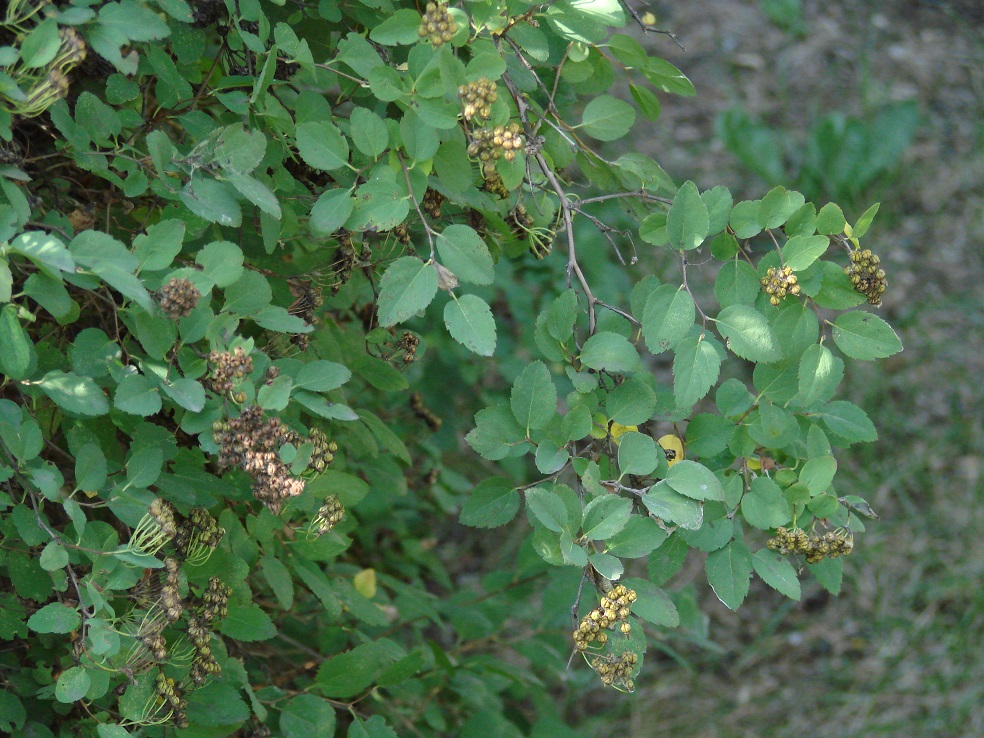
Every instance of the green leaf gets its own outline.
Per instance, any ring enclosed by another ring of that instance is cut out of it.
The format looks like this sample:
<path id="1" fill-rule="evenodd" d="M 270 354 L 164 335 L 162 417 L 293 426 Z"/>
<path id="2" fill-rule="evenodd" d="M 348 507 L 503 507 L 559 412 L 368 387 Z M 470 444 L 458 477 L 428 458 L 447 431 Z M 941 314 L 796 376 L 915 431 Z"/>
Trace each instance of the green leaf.
<path id="1" fill-rule="evenodd" d="M 754 305 L 756 299 L 761 291 L 761 285 L 758 275 L 753 267 L 745 261 L 733 259 L 723 264 L 715 280 L 714 291 L 720 305 L 724 307 L 734 304 Z"/>
<path id="2" fill-rule="evenodd" d="M 811 496 L 816 496 L 828 490 L 834 478 L 837 468 L 837 462 L 833 456 L 828 455 L 808 459 L 800 471 L 799 478 L 800 482 L 806 485 L 810 492 Z"/>
<path id="3" fill-rule="evenodd" d="M 696 530 L 700 528 L 703 520 L 703 509 L 700 503 L 673 490 L 664 480 L 653 486 L 641 499 L 648 510 L 656 517 L 689 530 Z"/>
<path id="4" fill-rule="evenodd" d="M 393 262 L 383 275 L 379 285 L 378 314 L 380 325 L 387 327 L 407 320 L 415 314 L 425 309 L 435 297 L 438 287 L 438 272 L 433 266 L 416 257 L 403 257 Z"/>
<path id="5" fill-rule="evenodd" d="M 335 735 L 336 725 L 336 717 L 334 708 L 328 701 L 311 694 L 299 694 L 288 701 L 281 711 L 279 722 L 280 731 L 284 738 L 331 738 Z"/>
<path id="6" fill-rule="evenodd" d="M 677 492 L 695 500 L 724 500 L 723 489 L 717 477 L 706 467 L 696 462 L 688 460 L 682 460 L 670 466 L 664 483 Z"/>
<path id="7" fill-rule="evenodd" d="M 290 573 L 286 566 L 277 558 L 273 556 L 262 556 L 259 562 L 259 567 L 264 579 L 270 587 L 274 594 L 281 609 L 289 611 L 294 603 L 294 594 L 293 581 Z"/>
<path id="8" fill-rule="evenodd" d="M 272 298 L 272 290 L 268 281 L 264 276 L 253 270 L 245 270 L 238 279 L 224 290 L 225 300 L 223 311 L 246 316 L 250 316 L 257 313 L 268 305 Z"/>
<path id="9" fill-rule="evenodd" d="M 600 141 L 613 141 L 624 137 L 631 128 L 635 120 L 635 111 L 633 107 L 624 101 L 609 95 L 601 95 L 591 100 L 584 109 L 580 126 L 587 134 Z"/>
<path id="10" fill-rule="evenodd" d="M 69 558 L 67 550 L 61 544 L 56 541 L 50 541 L 45 547 L 39 558 L 39 563 L 44 570 L 49 572 L 64 568 L 69 562 Z"/>
<path id="11" fill-rule="evenodd" d="M 754 399 L 743 382 L 733 377 L 720 385 L 715 397 L 715 402 L 722 415 L 733 418 L 742 415 L 752 406 Z"/>
<path id="12" fill-rule="evenodd" d="M 242 250 L 233 243 L 226 241 L 217 241 L 205 245 L 196 255 L 195 260 L 202 268 L 203 273 L 219 288 L 226 288 L 233 284 L 242 277 L 244 270 L 244 256 Z"/>
<path id="13" fill-rule="evenodd" d="M 846 220 L 840 207 L 834 203 L 828 203 L 821 208 L 817 216 L 817 232 L 824 235 L 839 234 L 843 232 L 846 224 Z"/>
<path id="14" fill-rule="evenodd" d="M 648 89 L 629 82 L 630 92 L 637 106 L 649 121 L 655 121 L 659 118 L 661 111 L 661 106 L 658 96 Z"/>
<path id="15" fill-rule="evenodd" d="M 673 382 L 674 396 L 678 408 L 690 407 L 704 397 L 717 380 L 720 371 L 721 357 L 713 345 L 701 336 L 689 336 L 677 345 L 673 366 Z"/>
<path id="16" fill-rule="evenodd" d="M 265 213 L 279 220 L 282 214 L 281 206 L 275 194 L 262 180 L 246 174 L 227 173 L 224 178 L 246 199 Z"/>
<path id="17" fill-rule="evenodd" d="M 409 45 L 417 43 L 420 39 L 418 32 L 421 22 L 421 17 L 419 13 L 411 9 L 402 9 L 395 12 L 373 28 L 369 36 L 371 40 L 384 46 Z"/>
<path id="18" fill-rule="evenodd" d="M 325 171 L 331 171 L 347 166 L 348 162 L 349 150 L 347 142 L 337 127 L 329 121 L 310 121 L 297 126 L 296 137 L 298 152 L 305 163 L 317 169 Z"/>
<path id="19" fill-rule="evenodd" d="M 693 418 L 687 427 L 686 436 L 686 448 L 697 457 L 712 457 L 724 451 L 735 429 L 734 422 L 722 416 L 710 413 L 701 413 Z"/>
<path id="20" fill-rule="evenodd" d="M 549 530 L 558 533 L 568 528 L 568 516 L 566 506 L 561 498 L 553 491 L 539 487 L 534 487 L 526 490 L 525 497 L 528 510 L 541 524 Z"/>
<path id="21" fill-rule="evenodd" d="M 85 416 L 100 416 L 109 412 L 109 402 L 99 386 L 91 378 L 79 376 L 73 373 L 65 373 L 58 370 L 52 370 L 38 381 L 38 385 L 42 391 L 58 405 L 66 411 Z"/>
<path id="22" fill-rule="evenodd" d="M 716 186 L 709 190 L 701 193 L 701 198 L 707 207 L 709 220 L 709 233 L 714 234 L 726 230 L 733 202 L 732 195 L 726 187 Z"/>
<path id="23" fill-rule="evenodd" d="M 826 251 L 830 242 L 828 236 L 818 235 L 798 235 L 790 238 L 782 248 L 782 259 L 784 264 L 796 272 L 800 272 L 806 269 L 819 259 Z"/>
<path id="24" fill-rule="evenodd" d="M 832 334 L 835 343 L 844 354 L 852 358 L 865 361 L 888 357 L 902 350 L 901 341 L 890 325 L 877 316 L 865 311 L 852 311 L 841 315 L 834 321 Z"/>
<path id="25" fill-rule="evenodd" d="M 627 587 L 635 591 L 637 596 L 636 600 L 632 605 L 632 613 L 640 618 L 660 627 L 674 628 L 680 625 L 680 617 L 674 604 L 669 595 L 652 582 L 636 578 L 630 578 L 621 582 Z"/>
<path id="26" fill-rule="evenodd" d="M 723 548 L 708 554 L 705 569 L 708 580 L 718 599 L 728 608 L 734 610 L 740 606 L 748 592 L 751 573 L 753 569 L 752 556 L 742 541 L 735 540 Z"/>
<path id="27" fill-rule="evenodd" d="M 675 197 L 667 215 L 667 234 L 671 247 L 678 249 L 687 250 L 698 247 L 709 234 L 709 221 L 708 208 L 701 197 L 695 184 L 691 181 L 687 181 L 680 188 Z"/>
<path id="28" fill-rule="evenodd" d="M 451 225 L 437 236 L 437 249 L 443 265 L 452 271 L 460 281 L 482 285 L 492 284 L 494 277 L 493 262 L 487 246 L 475 230 L 467 225 Z"/>
<path id="29" fill-rule="evenodd" d="M 808 569 L 813 573 L 817 580 L 827 591 L 836 596 L 840 593 L 842 583 L 844 558 L 827 558 L 815 564 L 807 564 Z"/>
<path id="30" fill-rule="evenodd" d="M 557 391 L 547 367 L 540 361 L 535 361 L 527 366 L 516 379 L 513 385 L 510 397 L 510 403 L 514 416 L 519 424 L 528 434 L 530 430 L 542 428 L 556 415 Z"/>
<path id="31" fill-rule="evenodd" d="M 716 321 L 718 329 L 730 350 L 738 356 L 755 362 L 770 363 L 781 358 L 782 354 L 778 341 L 772 328 L 765 317 L 752 307 L 741 305 L 731 305 L 723 309 L 718 315 Z"/>
<path id="32" fill-rule="evenodd" d="M 61 279 L 61 272 L 72 273 L 76 270 L 75 261 L 67 248 L 56 236 L 40 231 L 27 231 L 11 241 L 7 250 L 25 256 L 33 262 L 47 274 L 52 277 Z"/>
<path id="33" fill-rule="evenodd" d="M 198 381 L 184 377 L 169 383 L 165 382 L 162 386 L 166 394 L 181 407 L 192 412 L 198 412 L 203 409 L 205 402 L 205 394 L 203 386 Z"/>
<path id="34" fill-rule="evenodd" d="M 693 299 L 687 291 L 671 285 L 660 285 L 650 296 L 646 302 L 642 317 L 642 332 L 647 346 L 654 355 L 675 347 L 688 334 L 696 316 L 696 308 Z"/>
<path id="35" fill-rule="evenodd" d="M 446 305 L 444 311 L 444 322 L 451 336 L 468 349 L 481 356 L 493 356 L 496 344 L 496 324 L 490 308 L 485 301 L 475 295 L 464 295 L 459 298 L 450 300 Z"/>
<path id="36" fill-rule="evenodd" d="M 763 530 L 767 530 L 784 525 L 791 520 L 791 508 L 778 485 L 768 477 L 763 476 L 753 479 L 749 491 L 742 497 L 741 506 L 741 512 L 745 519 L 750 525 Z"/>
<path id="37" fill-rule="evenodd" d="M 84 668 L 79 666 L 72 666 L 61 673 L 55 686 L 55 699 L 62 703 L 72 703 L 85 697 L 92 684 L 90 673 Z"/>
<path id="38" fill-rule="evenodd" d="M 584 344 L 580 356 L 581 362 L 587 367 L 597 370 L 605 370 L 618 373 L 624 373 L 636 371 L 642 367 L 639 355 L 634 345 L 625 337 L 616 333 L 604 331 L 599 331 L 587 339 Z"/>
<path id="39" fill-rule="evenodd" d="M 351 379 L 351 371 L 346 367 L 335 362 L 324 360 L 316 360 L 301 366 L 294 377 L 293 386 L 298 389 L 303 389 L 316 392 L 327 392 L 339 388 Z"/>
<path id="40" fill-rule="evenodd" d="M 37 611 L 28 619 L 27 624 L 30 629 L 39 633 L 50 633 L 67 634 L 79 627 L 81 621 L 78 609 L 56 602 L 46 605 Z"/>
<path id="41" fill-rule="evenodd" d="M 229 612 L 226 618 L 219 624 L 218 629 L 223 635 L 239 641 L 250 642 L 269 640 L 276 634 L 276 628 L 268 615 L 257 605 L 253 603 L 242 604 L 230 602 L 228 608 Z"/>
<path id="42" fill-rule="evenodd" d="M 312 207 L 309 224 L 314 234 L 322 236 L 332 236 L 351 216 L 355 206 L 355 200 L 348 189 L 341 188 L 327 190 L 322 193 Z"/>
<path id="43" fill-rule="evenodd" d="M 657 396 L 655 390 L 647 383 L 642 374 L 638 374 L 628 378 L 607 394 L 605 402 L 606 414 L 610 420 L 625 425 L 638 425 L 652 418 L 657 406 Z"/>
<path id="44" fill-rule="evenodd" d="M 114 406 L 124 412 L 145 417 L 154 414 L 162 408 L 162 399 L 159 392 L 159 387 L 146 376 L 133 374 L 123 378 L 117 387 L 114 399 Z"/>
<path id="45" fill-rule="evenodd" d="M 760 200 L 758 206 L 758 223 L 762 229 L 773 229 L 783 225 L 788 217 L 804 203 L 804 197 L 799 193 L 789 191 L 782 187 L 775 187 Z"/>
<path id="46" fill-rule="evenodd" d="M 15 305 L 9 304 L 3 306 L 0 310 L 0 344 L 3 348 L 0 352 L 0 368 L 3 374 L 14 380 L 26 379 L 30 373 L 32 365 L 37 361 L 33 345 L 26 330 L 21 326 L 18 316 L 18 309 Z"/>
<path id="47" fill-rule="evenodd" d="M 852 403 L 845 401 L 834 401 L 827 404 L 819 414 L 824 424 L 829 430 L 849 443 L 860 442 L 870 442 L 877 439 L 877 432 L 874 425 L 863 410 Z"/>
<path id="48" fill-rule="evenodd" d="M 619 437 L 618 458 L 618 466 L 622 475 L 629 474 L 643 476 L 650 474 L 656 469 L 663 454 L 662 450 L 657 450 L 657 444 L 650 436 L 636 432 L 627 432 Z"/>
<path id="49" fill-rule="evenodd" d="M 852 233 L 853 237 L 861 239 L 866 234 L 873 220 L 879 209 L 880 203 L 876 203 L 865 211 L 855 224 Z"/>
<path id="50" fill-rule="evenodd" d="M 667 537 L 667 533 L 650 517 L 633 514 L 629 518 L 624 527 L 617 533 L 606 539 L 606 552 L 614 556 L 625 558 L 637 558 L 648 555 L 663 544 Z"/>
<path id="51" fill-rule="evenodd" d="M 194 214 L 207 221 L 228 227 L 237 228 L 242 225 L 242 211 L 230 185 L 204 176 L 191 178 L 180 193 L 181 202 Z"/>
<path id="52" fill-rule="evenodd" d="M 464 525 L 481 528 L 492 528 L 504 525 L 513 519 L 520 506 L 520 497 L 511 481 L 503 477 L 492 477 L 484 480 L 474 487 L 471 494 L 462 507 L 459 520 Z"/>
<path id="53" fill-rule="evenodd" d="M 624 566 L 618 558 L 604 553 L 589 553 L 587 558 L 591 565 L 601 576 L 611 580 L 617 580 L 624 574 Z M 584 566 L 576 556 L 571 558 L 571 563 L 580 568 Z M 580 546 L 574 545 L 573 550 L 583 549 Z"/>
<path id="54" fill-rule="evenodd" d="M 364 231 L 369 229 L 390 230 L 401 223 L 409 213 L 410 201 L 406 191 L 393 182 L 373 180 L 357 188 L 355 195 L 355 206 L 351 216 L 345 223 L 345 227 L 351 230 Z"/>
<path id="55" fill-rule="evenodd" d="M 802 354 L 799 370 L 799 393 L 796 399 L 805 406 L 809 406 L 817 402 L 826 401 L 830 399 L 844 375 L 844 362 L 833 355 L 831 351 L 821 344 L 813 344 Z"/>
<path id="56" fill-rule="evenodd" d="M 476 427 L 466 435 L 466 442 L 485 459 L 496 461 L 509 457 L 523 454 L 530 448 L 526 440 L 526 430 L 518 424 L 511 409 L 502 406 L 481 409 L 476 415 Z"/>
<path id="57" fill-rule="evenodd" d="M 755 573 L 769 586 L 793 600 L 797 601 L 801 600 L 801 587 L 795 569 L 790 562 L 776 552 L 766 549 L 762 549 L 753 554 L 752 561 Z"/>
<path id="58" fill-rule="evenodd" d="M 752 201 L 741 201 L 732 208 L 729 224 L 736 237 L 740 239 L 749 239 L 761 232 L 762 228 L 759 219 L 759 208 L 761 201 L 756 200 Z"/>
<path id="59" fill-rule="evenodd" d="M 632 500 L 614 495 L 605 495 L 594 499 L 585 506 L 581 526 L 585 536 L 590 540 L 607 540 L 621 531 L 625 526 L 630 518 L 633 505 Z"/>
<path id="60" fill-rule="evenodd" d="M 350 127 L 352 140 L 356 147 L 363 153 L 373 158 L 378 158 L 389 146 L 389 132 L 385 122 L 381 117 L 372 111 L 362 107 L 354 107 L 350 115 Z M 419 27 L 419 16 L 417 16 L 417 27 Z M 414 32 L 416 36 L 416 26 Z"/>
<path id="61" fill-rule="evenodd" d="M 672 535 L 666 541 L 650 554 L 648 561 L 648 575 L 650 580 L 654 585 L 659 586 L 665 583 L 681 569 L 686 559 L 689 547 L 680 535 Z"/>

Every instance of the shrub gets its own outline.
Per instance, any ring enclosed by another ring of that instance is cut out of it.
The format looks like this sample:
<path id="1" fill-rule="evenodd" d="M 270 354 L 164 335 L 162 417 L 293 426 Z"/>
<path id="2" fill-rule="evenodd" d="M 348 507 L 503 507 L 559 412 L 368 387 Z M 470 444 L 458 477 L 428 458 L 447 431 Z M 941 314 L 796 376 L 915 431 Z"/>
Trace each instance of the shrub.
<path id="1" fill-rule="evenodd" d="M 646 635 L 702 626 L 690 591 L 666 588 L 692 549 L 705 556 L 708 583 L 727 608 L 741 605 L 753 574 L 795 600 L 804 571 L 836 594 L 844 560 L 870 511 L 862 497 L 837 492 L 835 448 L 876 439 L 862 408 L 835 398 L 845 361 L 883 359 L 902 348 L 891 326 L 858 304 L 878 302 L 888 280 L 864 238 L 877 205 L 849 224 L 837 204 L 815 205 L 781 186 L 737 204 L 726 189 L 675 183 L 643 153 L 607 154 L 642 116 L 657 119 L 661 94 L 694 95 L 686 76 L 616 28 L 650 21 L 610 0 L 531 5 L 484 0 L 459 7 L 391 3 L 129 0 L 52 5 L 38 0 L 10 0 L 0 38 L 0 277 L 2 549 L 0 728 L 35 735 L 241 735 L 548 734 L 564 719 L 550 692 L 577 653 L 572 675 L 630 693 L 645 675 Z M 497 539 L 455 524 L 476 528 L 510 527 Z M 609 93 L 625 80 L 634 106 Z"/>

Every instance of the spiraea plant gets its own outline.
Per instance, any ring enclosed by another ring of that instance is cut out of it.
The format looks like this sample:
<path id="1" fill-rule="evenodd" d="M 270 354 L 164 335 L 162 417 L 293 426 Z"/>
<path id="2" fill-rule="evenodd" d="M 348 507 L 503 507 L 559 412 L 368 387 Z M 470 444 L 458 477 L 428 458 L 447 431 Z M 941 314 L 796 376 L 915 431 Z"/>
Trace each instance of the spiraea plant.
<path id="1" fill-rule="evenodd" d="M 10 0 L 0 19 L 0 402 L 0 730 L 27 735 L 246 735 L 321 736 L 572 735 L 589 688 L 633 692 L 660 674 L 644 667 L 647 639 L 700 630 L 698 597 L 711 591 L 730 609 L 743 603 L 753 576 L 796 600 L 804 576 L 837 593 L 847 553 L 864 543 L 864 491 L 838 489 L 836 449 L 877 438 L 863 409 L 835 395 L 847 360 L 870 361 L 901 350 L 897 335 L 872 309 L 886 295 L 885 269 L 864 240 L 878 206 L 849 221 L 837 204 L 813 203 L 782 186 L 737 203 L 726 188 L 674 183 L 655 161 L 626 143 L 638 116 L 655 121 L 662 105 L 696 92 L 682 72 L 651 52 L 668 39 L 640 10 L 613 0 L 544 3 L 268 2 L 261 0 Z M 709 589 L 695 590 L 674 578 L 688 555 L 703 558 Z"/>

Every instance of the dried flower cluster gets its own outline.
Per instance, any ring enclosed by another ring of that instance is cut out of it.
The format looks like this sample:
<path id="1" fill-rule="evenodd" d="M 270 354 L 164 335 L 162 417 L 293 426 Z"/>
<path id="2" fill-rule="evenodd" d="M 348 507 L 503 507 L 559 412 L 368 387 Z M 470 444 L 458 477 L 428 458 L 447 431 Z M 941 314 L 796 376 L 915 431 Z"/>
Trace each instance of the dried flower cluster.
<path id="1" fill-rule="evenodd" d="M 190 280 L 183 278 L 173 278 L 162 286 L 158 294 L 159 303 L 163 311 L 172 319 L 176 320 L 182 317 L 187 317 L 194 310 L 201 295 L 199 290 Z"/>
<path id="2" fill-rule="evenodd" d="M 849 531 L 841 529 L 820 534 L 813 532 L 808 533 L 799 528 L 789 529 L 778 527 L 776 536 L 767 540 L 767 547 L 784 555 L 792 553 L 804 554 L 808 563 L 817 563 L 826 558 L 834 558 L 844 555 L 849 555 L 853 549 L 853 537 Z"/>

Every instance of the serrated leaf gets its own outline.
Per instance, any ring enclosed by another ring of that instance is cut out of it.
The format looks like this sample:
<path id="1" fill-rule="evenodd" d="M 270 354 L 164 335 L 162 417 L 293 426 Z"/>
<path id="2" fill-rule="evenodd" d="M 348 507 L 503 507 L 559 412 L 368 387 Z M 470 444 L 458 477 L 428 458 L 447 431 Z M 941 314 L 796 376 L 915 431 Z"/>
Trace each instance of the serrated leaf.
<path id="1" fill-rule="evenodd" d="M 673 628 L 680 625 L 680 617 L 675 605 L 667 593 L 651 582 L 643 579 L 630 578 L 623 581 L 624 585 L 636 592 L 637 598 L 632 605 L 632 613 L 640 618 L 657 626 Z"/>
<path id="2" fill-rule="evenodd" d="M 691 336 L 683 340 L 676 348 L 673 366 L 673 381 L 674 397 L 678 408 L 690 407 L 704 397 L 717 380 L 720 371 L 721 359 L 717 350 L 706 340 Z"/>
<path id="3" fill-rule="evenodd" d="M 748 592 L 751 573 L 753 569 L 752 557 L 744 543 L 736 540 L 721 549 L 708 554 L 705 569 L 708 580 L 718 599 L 728 608 L 734 610 L 740 606 Z"/>
<path id="4" fill-rule="evenodd" d="M 723 500 L 723 489 L 719 480 L 708 468 L 696 462 L 688 460 L 681 460 L 670 466 L 664 483 L 680 494 L 695 500 Z"/>
<path id="5" fill-rule="evenodd" d="M 450 269 L 460 281 L 483 285 L 492 284 L 494 277 L 493 262 L 487 246 L 475 230 L 467 225 L 451 225 L 437 236 L 437 249 L 443 265 Z"/>
<path id="6" fill-rule="evenodd" d="M 663 454 L 662 450 L 657 450 L 657 445 L 653 437 L 640 433 L 631 431 L 621 435 L 618 440 L 618 466 L 622 475 L 629 474 L 644 476 L 650 474 L 656 469 Z"/>
<path id="7" fill-rule="evenodd" d="M 822 235 L 798 235 L 790 238 L 782 248 L 782 258 L 785 265 L 797 272 L 805 270 L 820 258 L 826 251 L 830 242 L 829 237 Z"/>
<path id="8" fill-rule="evenodd" d="M 632 500 L 614 495 L 607 495 L 593 499 L 584 509 L 583 520 L 581 526 L 586 537 L 591 540 L 606 540 L 620 532 L 629 520 L 633 505 Z"/>
<path id="9" fill-rule="evenodd" d="M 841 315 L 834 321 L 832 334 L 835 343 L 844 354 L 857 360 L 871 360 L 888 357 L 902 350 L 902 345 L 898 336 L 888 323 L 877 316 L 865 311 L 852 311 Z"/>
<path id="10" fill-rule="evenodd" d="M 806 407 L 817 402 L 829 400 L 843 377 L 844 371 L 844 362 L 833 355 L 831 351 L 821 344 L 813 344 L 803 352 L 800 362 L 799 371 L 799 392 L 796 399 Z"/>
<path id="11" fill-rule="evenodd" d="M 624 558 L 637 558 L 648 555 L 663 544 L 667 537 L 667 533 L 651 517 L 633 514 L 620 531 L 606 539 L 606 552 L 612 555 Z"/>
<path id="12" fill-rule="evenodd" d="M 810 491 L 811 495 L 818 495 L 828 490 L 837 470 L 837 462 L 833 456 L 827 455 L 808 459 L 800 471 L 799 478 L 800 482 L 806 485 Z"/>
<path id="13" fill-rule="evenodd" d="M 514 382 L 510 397 L 510 403 L 514 416 L 519 424 L 527 433 L 532 429 L 543 428 L 556 414 L 557 391 L 547 367 L 539 360 L 528 365 Z"/>
<path id="14" fill-rule="evenodd" d="M 700 503 L 675 491 L 667 485 L 664 480 L 655 485 L 641 498 L 645 506 L 654 516 L 668 522 L 675 523 L 681 527 L 690 530 L 696 530 L 700 528 L 703 520 L 703 509 Z"/>
<path id="15" fill-rule="evenodd" d="M 654 355 L 675 347 L 689 332 L 694 323 L 696 315 L 696 308 L 692 297 L 684 290 L 671 285 L 660 285 L 650 296 L 646 302 L 642 317 L 642 332 L 647 346 Z"/>
<path id="16" fill-rule="evenodd" d="M 671 247 L 683 250 L 697 248 L 709 234 L 709 221 L 708 208 L 701 197 L 695 184 L 691 181 L 687 181 L 679 189 L 667 214 L 666 226 L 667 234 Z"/>
<path id="17" fill-rule="evenodd" d="M 823 422 L 830 431 L 843 438 L 850 443 L 859 442 L 870 442 L 877 439 L 877 432 L 874 425 L 863 410 L 852 403 L 845 401 L 834 401 L 827 404 L 820 413 Z"/>
<path id="18" fill-rule="evenodd" d="M 511 408 L 502 406 L 481 409 L 475 416 L 476 427 L 466 435 L 466 442 L 485 459 L 496 461 L 523 453 L 530 447 L 526 440 L 526 431 L 517 422 Z"/>
<path id="19" fill-rule="evenodd" d="M 741 506 L 742 515 L 750 525 L 763 530 L 768 530 L 788 523 L 791 518 L 791 507 L 777 484 L 769 478 L 762 476 L 753 480 L 747 493 L 742 497 Z"/>
<path id="20" fill-rule="evenodd" d="M 821 208 L 817 216 L 816 228 L 819 234 L 829 235 L 842 233 L 846 224 L 846 220 L 840 207 L 834 203 L 828 203 Z"/>
<path id="21" fill-rule="evenodd" d="M 716 318 L 716 324 L 729 349 L 738 356 L 755 362 L 768 363 L 779 360 L 783 355 L 774 331 L 765 317 L 754 308 L 743 305 L 732 305 L 723 309 Z"/>
<path id="22" fill-rule="evenodd" d="M 353 142 L 361 152 L 373 158 L 377 158 L 387 149 L 389 140 L 389 132 L 385 122 L 381 117 L 372 111 L 362 107 L 354 107 L 350 115 L 350 126 Z"/>
<path id="23" fill-rule="evenodd" d="M 324 191 L 312 207 L 309 225 L 315 234 L 323 236 L 330 236 L 343 226 L 352 214 L 355 206 L 355 200 L 350 191 L 343 188 L 338 188 Z"/>
<path id="24" fill-rule="evenodd" d="M 299 694 L 290 699 L 282 708 L 279 720 L 279 727 L 284 738 L 331 738 L 335 735 L 336 721 L 335 711 L 330 702 L 311 694 Z"/>
<path id="25" fill-rule="evenodd" d="M 465 295 L 447 302 L 444 312 L 445 324 L 452 338 L 476 354 L 484 356 L 492 356 L 496 345 L 496 325 L 488 304 L 479 297 L 472 295 Z"/>
<path id="26" fill-rule="evenodd" d="M 405 321 L 428 306 L 433 301 L 438 289 L 438 273 L 432 264 L 426 263 L 416 257 L 407 256 L 396 260 L 391 264 L 383 275 L 379 285 L 378 316 L 380 325 L 386 327 Z"/>
<path id="27" fill-rule="evenodd" d="M 326 121 L 310 121 L 297 126 L 296 135 L 298 152 L 305 163 L 317 169 L 329 171 L 344 167 L 348 164 L 349 149 L 347 142 L 344 137 L 335 125 Z"/>
<path id="28" fill-rule="evenodd" d="M 601 141 L 613 141 L 623 137 L 627 134 L 635 120 L 635 111 L 633 107 L 624 101 L 609 95 L 601 95 L 591 100 L 584 109 L 580 126 L 589 135 Z"/>
<path id="29" fill-rule="evenodd" d="M 218 629 L 222 634 L 238 641 L 251 642 L 268 640 L 276 634 L 276 628 L 269 616 L 257 605 L 253 603 L 242 604 L 229 602 L 228 615 L 220 622 Z"/>
<path id="30" fill-rule="evenodd" d="M 65 373 L 58 370 L 52 370 L 38 381 L 38 385 L 42 391 L 58 405 L 69 412 L 85 416 L 100 416 L 109 412 L 109 402 L 100 387 L 91 378 L 79 376 L 73 373 Z"/>
<path id="31" fill-rule="evenodd" d="M 790 562 L 776 552 L 766 549 L 762 549 L 753 554 L 752 561 L 754 570 L 763 581 L 777 591 L 796 601 L 801 600 L 801 587 L 795 569 Z"/>
<path id="32" fill-rule="evenodd" d="M 555 492 L 544 488 L 535 487 L 526 490 L 525 497 L 528 510 L 541 524 L 549 530 L 558 533 L 568 527 L 567 510 L 565 504 Z"/>
<path id="33" fill-rule="evenodd" d="M 584 366 L 597 370 L 606 370 L 611 372 L 622 373 L 637 371 L 641 365 L 639 354 L 634 345 L 625 337 L 616 333 L 605 331 L 599 331 L 587 339 L 584 344 L 579 358 Z"/>

